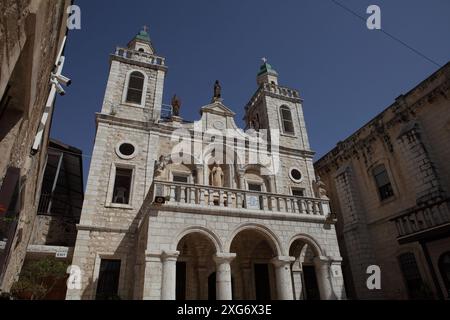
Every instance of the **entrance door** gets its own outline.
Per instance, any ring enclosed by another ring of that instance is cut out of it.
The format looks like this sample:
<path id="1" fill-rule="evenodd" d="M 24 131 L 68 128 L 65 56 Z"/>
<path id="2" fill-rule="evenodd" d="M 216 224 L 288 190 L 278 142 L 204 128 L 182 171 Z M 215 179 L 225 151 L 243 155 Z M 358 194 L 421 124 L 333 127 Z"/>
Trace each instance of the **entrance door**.
<path id="1" fill-rule="evenodd" d="M 211 301 L 215 301 L 216 299 L 216 273 L 212 273 L 208 278 L 208 300 Z"/>
<path id="2" fill-rule="evenodd" d="M 315 270 L 314 266 L 303 266 L 304 288 L 306 295 L 305 300 L 320 300 L 320 294 L 319 289 L 317 283 L 317 279 Z"/>
<path id="3" fill-rule="evenodd" d="M 269 274 L 269 265 L 267 264 L 255 264 L 254 266 L 255 284 L 256 300 L 267 300 L 265 301 L 271 300 L 271 294 Z"/>
<path id="4" fill-rule="evenodd" d="M 176 300 L 186 300 L 186 262 L 177 262 L 176 265 Z"/>

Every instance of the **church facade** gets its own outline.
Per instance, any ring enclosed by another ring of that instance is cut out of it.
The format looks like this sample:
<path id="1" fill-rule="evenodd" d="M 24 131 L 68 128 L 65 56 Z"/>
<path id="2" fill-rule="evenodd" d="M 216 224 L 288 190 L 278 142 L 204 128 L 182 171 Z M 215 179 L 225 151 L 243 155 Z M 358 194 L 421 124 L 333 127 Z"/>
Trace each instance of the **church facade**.
<path id="1" fill-rule="evenodd" d="M 342 260 L 337 241 L 334 216 L 330 210 L 328 197 L 317 181 L 313 166 L 314 153 L 310 148 L 303 113 L 303 102 L 298 91 L 278 84 L 278 74 L 265 60 L 257 77 L 258 88 L 246 107 L 246 130 L 238 128 L 234 120 L 235 113 L 222 101 L 220 83 L 216 81 L 212 102 L 200 108 L 201 118 L 194 122 L 184 121 L 180 116 L 181 101 L 175 96 L 172 101 L 172 107 L 168 115 L 162 104 L 164 84 L 167 68 L 164 58 L 156 55 L 147 31 L 143 30 L 124 48 L 119 48 L 111 56 L 110 73 L 101 112 L 96 115 L 97 133 L 73 259 L 73 272 L 66 299 L 214 300 L 297 299 L 345 299 L 345 293 L 341 265 Z"/>

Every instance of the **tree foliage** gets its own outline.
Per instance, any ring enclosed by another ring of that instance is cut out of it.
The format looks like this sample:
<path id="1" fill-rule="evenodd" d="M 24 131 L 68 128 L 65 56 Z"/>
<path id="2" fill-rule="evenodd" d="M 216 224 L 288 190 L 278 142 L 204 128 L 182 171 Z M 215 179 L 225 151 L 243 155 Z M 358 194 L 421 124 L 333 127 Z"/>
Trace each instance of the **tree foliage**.
<path id="1" fill-rule="evenodd" d="M 54 258 L 45 258 L 39 260 L 33 261 L 24 265 L 18 281 L 14 283 L 11 291 L 14 296 L 20 298 L 26 297 L 32 300 L 43 300 L 58 282 L 66 277 L 66 271 L 68 266 L 67 262 L 58 260 Z"/>

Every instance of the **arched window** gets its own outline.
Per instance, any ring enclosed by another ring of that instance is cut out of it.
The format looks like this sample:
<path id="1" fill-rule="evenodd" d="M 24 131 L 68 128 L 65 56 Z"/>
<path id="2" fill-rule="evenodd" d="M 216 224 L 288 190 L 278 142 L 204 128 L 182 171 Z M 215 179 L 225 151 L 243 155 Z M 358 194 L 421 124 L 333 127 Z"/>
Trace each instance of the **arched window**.
<path id="1" fill-rule="evenodd" d="M 127 91 L 126 102 L 130 103 L 141 104 L 142 102 L 143 89 L 145 80 L 145 77 L 141 72 L 135 71 L 130 74 Z"/>
<path id="2" fill-rule="evenodd" d="M 450 297 L 450 251 L 446 252 L 447 253 L 442 254 L 439 260 L 439 268 L 441 275 L 443 281 L 446 287 L 447 291 L 448 297 Z"/>
<path id="3" fill-rule="evenodd" d="M 281 106 L 280 110 L 282 123 L 284 133 L 289 134 L 295 134 L 292 115 L 290 108 L 287 106 Z"/>

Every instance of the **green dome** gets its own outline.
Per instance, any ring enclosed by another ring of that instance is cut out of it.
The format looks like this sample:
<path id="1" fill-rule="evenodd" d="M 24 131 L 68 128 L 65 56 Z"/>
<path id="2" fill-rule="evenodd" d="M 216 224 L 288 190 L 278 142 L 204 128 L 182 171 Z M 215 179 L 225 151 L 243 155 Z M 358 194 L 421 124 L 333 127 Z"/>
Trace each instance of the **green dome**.
<path id="1" fill-rule="evenodd" d="M 151 42 L 149 34 L 146 30 L 142 30 L 136 35 L 135 39 L 145 42 L 151 43 L 149 42 Z"/>
<path id="2" fill-rule="evenodd" d="M 260 72 L 258 73 L 258 77 L 259 76 L 266 73 L 270 73 L 276 75 L 278 75 L 277 71 L 268 63 L 266 61 L 260 68 Z"/>

